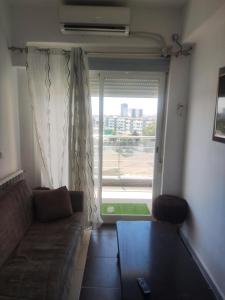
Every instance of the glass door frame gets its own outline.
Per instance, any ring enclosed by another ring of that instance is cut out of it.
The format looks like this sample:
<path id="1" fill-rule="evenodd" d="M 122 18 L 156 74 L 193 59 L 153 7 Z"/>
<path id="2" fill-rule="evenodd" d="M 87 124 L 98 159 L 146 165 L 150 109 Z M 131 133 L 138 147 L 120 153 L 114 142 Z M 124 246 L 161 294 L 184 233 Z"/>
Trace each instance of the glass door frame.
<path id="1" fill-rule="evenodd" d="M 155 146 L 154 167 L 152 187 L 153 191 L 152 197 L 153 199 L 158 196 L 161 192 L 162 179 L 163 153 L 165 121 L 164 114 L 165 116 L 165 100 L 166 72 L 154 72 L 146 71 L 148 72 L 136 71 L 92 71 L 98 77 L 99 81 L 99 142 L 98 146 L 99 150 L 99 165 L 98 172 L 99 181 L 98 191 L 100 206 L 102 202 L 102 188 L 103 154 L 103 143 L 104 109 L 104 82 L 108 75 L 111 79 L 112 77 L 129 78 L 133 78 L 155 80 L 159 80 L 159 88 L 158 101 L 157 114 L 156 137 Z"/>

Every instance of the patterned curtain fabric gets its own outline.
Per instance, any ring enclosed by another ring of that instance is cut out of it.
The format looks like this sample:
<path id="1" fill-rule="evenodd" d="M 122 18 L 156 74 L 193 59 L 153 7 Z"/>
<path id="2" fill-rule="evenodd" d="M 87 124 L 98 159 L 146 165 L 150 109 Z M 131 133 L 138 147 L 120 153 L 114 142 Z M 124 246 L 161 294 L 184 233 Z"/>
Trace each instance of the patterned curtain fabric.
<path id="1" fill-rule="evenodd" d="M 89 94 L 88 69 L 86 57 L 82 49 L 74 49 L 70 52 L 59 50 L 28 48 L 27 57 L 27 67 L 28 83 L 31 96 L 31 102 L 33 114 L 34 128 L 36 137 L 42 176 L 42 185 L 53 188 L 57 188 L 63 185 L 67 185 L 70 190 L 84 191 L 84 222 L 85 226 L 101 223 L 99 204 L 94 194 L 93 167 L 93 143 L 91 102 Z"/>
<path id="2" fill-rule="evenodd" d="M 94 194 L 94 175 L 93 152 L 93 143 L 92 120 L 91 100 L 89 92 L 89 84 L 87 59 L 82 49 L 77 48 L 72 50 L 71 57 L 71 84 L 69 110 L 69 187 L 73 190 L 79 190 L 84 191 L 84 207 L 85 225 L 94 225 L 101 222 L 99 202 Z"/>
<path id="3" fill-rule="evenodd" d="M 60 186 L 68 184 L 68 113 L 69 101 L 70 79 L 70 54 L 59 50 L 41 50 L 34 48 L 28 48 L 27 59 L 27 68 L 28 82 L 31 98 L 30 96 L 33 114 L 33 121 L 39 159 L 41 170 L 41 179 L 42 185 L 52 188 L 57 188 Z"/>

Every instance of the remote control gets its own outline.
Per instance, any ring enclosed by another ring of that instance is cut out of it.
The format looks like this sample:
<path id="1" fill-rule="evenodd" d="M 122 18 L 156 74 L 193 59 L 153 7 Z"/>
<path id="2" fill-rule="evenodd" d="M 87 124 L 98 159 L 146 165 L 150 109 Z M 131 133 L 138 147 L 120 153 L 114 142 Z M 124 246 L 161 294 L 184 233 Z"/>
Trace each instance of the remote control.
<path id="1" fill-rule="evenodd" d="M 147 294 L 151 294 L 151 291 L 149 286 L 145 279 L 146 278 L 137 278 L 138 283 L 142 291 L 145 295 Z"/>

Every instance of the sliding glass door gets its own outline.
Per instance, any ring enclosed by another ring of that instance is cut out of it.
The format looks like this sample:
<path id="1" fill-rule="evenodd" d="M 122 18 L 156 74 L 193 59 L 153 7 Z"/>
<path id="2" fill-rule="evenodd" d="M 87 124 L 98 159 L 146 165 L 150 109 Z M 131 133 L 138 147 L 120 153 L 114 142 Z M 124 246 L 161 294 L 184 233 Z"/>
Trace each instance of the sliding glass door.
<path id="1" fill-rule="evenodd" d="M 101 211 L 103 215 L 144 216 L 149 216 L 151 213 L 151 208 L 152 198 L 159 194 L 161 185 L 162 153 L 162 129 L 163 101 L 165 80 L 163 74 L 159 73 L 123 72 L 92 72 L 90 77 L 91 79 L 91 91 L 94 129 L 95 161 L 96 192 L 101 202 Z"/>

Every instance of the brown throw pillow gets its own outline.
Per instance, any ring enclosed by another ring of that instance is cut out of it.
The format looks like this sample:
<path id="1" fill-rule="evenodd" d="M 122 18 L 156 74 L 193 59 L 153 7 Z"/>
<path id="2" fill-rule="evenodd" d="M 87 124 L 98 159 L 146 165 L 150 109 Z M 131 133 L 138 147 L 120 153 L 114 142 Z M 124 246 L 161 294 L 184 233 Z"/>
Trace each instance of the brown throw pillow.
<path id="1" fill-rule="evenodd" d="M 34 203 L 36 218 L 38 220 L 41 222 L 46 222 L 66 217 L 71 216 L 73 212 L 71 202 L 70 195 L 66 187 L 65 186 L 54 190 L 38 190 L 34 191 Z"/>

